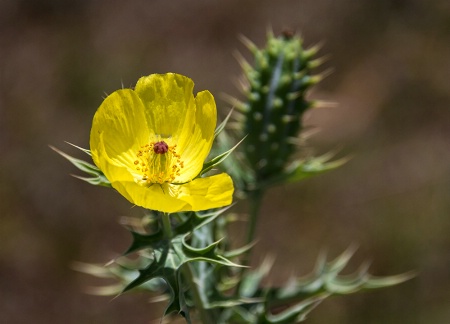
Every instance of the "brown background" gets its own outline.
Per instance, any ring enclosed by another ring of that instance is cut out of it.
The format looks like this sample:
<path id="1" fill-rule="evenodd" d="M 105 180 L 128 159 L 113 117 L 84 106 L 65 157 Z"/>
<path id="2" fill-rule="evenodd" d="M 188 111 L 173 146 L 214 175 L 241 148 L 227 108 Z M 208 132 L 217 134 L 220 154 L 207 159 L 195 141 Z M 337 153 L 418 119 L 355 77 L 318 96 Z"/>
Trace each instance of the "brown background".
<path id="1" fill-rule="evenodd" d="M 237 35 L 244 34 L 260 46 L 264 44 L 266 28 L 271 25 L 276 33 L 288 26 L 302 32 L 307 46 L 323 42 L 321 54 L 331 54 L 323 69 L 334 67 L 334 73 L 316 87 L 312 97 L 339 102 L 339 108 L 315 110 L 306 122 L 323 130 L 310 141 L 318 154 L 342 146 L 341 155 L 353 154 L 353 160 L 337 171 L 297 184 L 278 187 L 268 193 L 258 230 L 259 241 L 253 261 L 256 265 L 267 251 L 278 258 L 270 281 L 280 283 L 292 274 L 307 274 L 320 250 L 325 249 L 334 257 L 352 243 L 360 244 L 353 266 L 366 259 L 372 260 L 372 272 L 379 275 L 393 274 L 416 269 L 420 275 L 406 284 L 387 289 L 328 300 L 311 314 L 309 323 L 450 323 L 450 317 L 450 212 L 450 41 L 450 3 L 445 0 L 389 0 L 219 1 L 143 0 L 113 1 L 1 0 L 0 10 L 0 323 L 148 323 L 159 318 L 163 305 L 149 305 L 144 294 L 131 294 L 115 299 L 85 295 L 81 290 L 95 281 L 70 269 L 71 261 L 105 262 L 121 253 L 130 242 L 129 234 L 116 223 L 120 216 L 142 214 L 113 191 L 90 186 L 69 176 L 76 169 L 48 148 L 48 143 L 81 157 L 65 140 L 87 148 L 91 119 L 104 95 L 124 86 L 132 86 L 141 75 L 173 71 L 187 75 L 195 80 L 197 91 L 208 89 L 216 95 L 221 115 L 230 107 L 218 98 L 222 92 L 238 96 L 232 81 L 241 73 L 232 53 L 237 49 L 249 57 Z"/>

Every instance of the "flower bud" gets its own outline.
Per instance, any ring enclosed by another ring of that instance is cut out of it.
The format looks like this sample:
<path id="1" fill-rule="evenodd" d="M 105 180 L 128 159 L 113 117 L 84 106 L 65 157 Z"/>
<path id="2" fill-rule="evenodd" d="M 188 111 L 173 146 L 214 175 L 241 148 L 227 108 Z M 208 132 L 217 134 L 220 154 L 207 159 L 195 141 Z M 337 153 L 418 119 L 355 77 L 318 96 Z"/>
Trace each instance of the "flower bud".
<path id="1" fill-rule="evenodd" d="M 318 49 L 304 49 L 300 37 L 291 32 L 286 32 L 277 38 L 269 33 L 265 49 L 259 49 L 247 39 L 242 39 L 254 56 L 254 65 L 241 61 L 244 71 L 245 81 L 243 85 L 247 100 L 241 101 L 235 100 L 236 107 L 241 115 L 238 120 L 240 137 L 247 136 L 242 144 L 241 149 L 249 168 L 253 174 L 254 183 L 246 186 L 253 186 L 279 176 L 292 161 L 293 154 L 296 150 L 296 143 L 292 139 L 297 138 L 302 128 L 302 115 L 313 105 L 305 97 L 308 90 L 312 85 L 318 82 L 319 78 L 311 73 L 312 68 L 317 66 L 317 60 L 312 60 Z"/>

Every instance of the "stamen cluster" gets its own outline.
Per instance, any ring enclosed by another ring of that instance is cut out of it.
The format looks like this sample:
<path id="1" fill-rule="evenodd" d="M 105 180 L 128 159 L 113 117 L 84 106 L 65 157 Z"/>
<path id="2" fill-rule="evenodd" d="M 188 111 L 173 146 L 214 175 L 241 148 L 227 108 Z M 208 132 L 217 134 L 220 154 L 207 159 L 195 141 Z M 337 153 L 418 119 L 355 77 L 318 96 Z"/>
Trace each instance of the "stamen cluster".
<path id="1" fill-rule="evenodd" d="M 184 168 L 184 163 L 181 159 L 180 155 L 176 153 L 176 145 L 169 146 L 165 141 L 159 141 L 158 142 L 154 142 L 141 146 L 141 149 L 136 153 L 137 158 L 134 162 L 137 171 L 142 173 L 142 182 L 149 185 L 154 183 L 163 184 L 164 182 L 173 183 L 177 176 L 180 176 L 181 169 Z"/>

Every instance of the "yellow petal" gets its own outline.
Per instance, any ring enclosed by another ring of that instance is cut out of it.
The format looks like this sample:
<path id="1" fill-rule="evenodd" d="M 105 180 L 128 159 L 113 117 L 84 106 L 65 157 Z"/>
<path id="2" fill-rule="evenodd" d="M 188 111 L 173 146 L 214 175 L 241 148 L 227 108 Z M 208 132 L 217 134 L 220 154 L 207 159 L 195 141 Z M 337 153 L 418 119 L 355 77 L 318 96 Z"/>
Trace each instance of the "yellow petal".
<path id="1" fill-rule="evenodd" d="M 227 174 L 223 173 L 214 176 L 196 179 L 188 183 L 179 186 L 178 199 L 182 200 L 190 204 L 189 210 L 197 211 L 226 206 L 232 203 L 232 197 L 234 189 L 232 180 Z"/>
<path id="2" fill-rule="evenodd" d="M 217 114 L 215 102 L 212 94 L 208 91 L 203 91 L 198 93 L 195 99 L 196 105 L 195 120 L 195 124 L 191 132 L 184 137 L 179 139 L 180 147 L 179 152 L 185 164 L 185 168 L 180 178 L 180 182 L 185 182 L 191 180 L 199 174 L 202 168 L 204 162 L 210 152 L 214 137 L 214 131 L 216 126 Z"/>
<path id="3" fill-rule="evenodd" d="M 166 74 L 153 74 L 139 79 L 136 85 L 135 90 L 145 106 L 145 113 L 150 131 L 164 138 L 173 137 L 177 138 L 184 132 L 188 132 L 194 123 L 195 119 L 195 103 L 193 93 L 194 84 L 192 80 L 182 75 L 171 73 Z"/>
<path id="4" fill-rule="evenodd" d="M 143 104 L 134 91 L 129 89 L 125 89 L 116 91 L 107 97 L 100 106 L 94 116 L 90 137 L 90 146 L 95 164 L 100 167 L 102 157 L 99 155 L 100 138 L 103 138 L 104 153 L 111 158 L 115 159 L 123 164 L 132 166 L 132 164 L 139 146 L 145 144 L 148 140 L 149 135 L 145 117 Z"/>
<path id="5" fill-rule="evenodd" d="M 221 207 L 231 204 L 234 189 L 231 178 L 226 174 L 221 174 L 209 177 L 199 178 L 182 185 L 175 185 L 166 183 L 162 184 L 154 184 L 148 187 L 136 183 L 134 177 L 129 168 L 125 166 L 118 160 L 110 158 L 104 151 L 103 140 L 101 136 L 98 152 L 101 157 L 99 167 L 117 191 L 133 204 L 149 209 L 170 213 L 185 211 L 197 211 Z"/>
<path id="6" fill-rule="evenodd" d="M 169 185 L 166 183 L 161 185 L 159 184 L 154 184 L 148 188 L 131 181 L 120 181 L 122 182 L 112 183 L 112 186 L 131 202 L 139 206 L 149 209 L 169 213 L 173 213 L 181 211 L 188 211 L 192 210 L 187 202 L 176 198 L 171 194 Z"/>
<path id="7" fill-rule="evenodd" d="M 170 73 L 166 74 L 155 74 L 139 79 L 135 89 L 145 106 L 147 121 L 151 133 L 166 138 L 172 137 L 177 146 L 177 152 L 181 157 L 185 167 L 177 178 L 175 182 L 183 183 L 191 180 L 197 176 L 201 170 L 203 163 L 210 151 L 213 140 L 217 117 L 215 101 L 211 93 L 207 91 L 200 92 L 194 100 L 193 92 L 194 83 L 191 79 L 178 74 Z"/>
<path id="8" fill-rule="evenodd" d="M 148 187 L 136 183 L 133 175 L 128 168 L 115 159 L 110 158 L 104 151 L 103 142 L 100 138 L 99 153 L 101 157 L 99 167 L 111 183 L 112 187 L 115 189 L 129 201 L 134 204 L 146 208 L 171 213 L 183 210 L 191 210 L 188 202 L 178 199 L 173 196 L 173 192 L 168 184 L 166 183 L 162 185 L 154 184 Z"/>

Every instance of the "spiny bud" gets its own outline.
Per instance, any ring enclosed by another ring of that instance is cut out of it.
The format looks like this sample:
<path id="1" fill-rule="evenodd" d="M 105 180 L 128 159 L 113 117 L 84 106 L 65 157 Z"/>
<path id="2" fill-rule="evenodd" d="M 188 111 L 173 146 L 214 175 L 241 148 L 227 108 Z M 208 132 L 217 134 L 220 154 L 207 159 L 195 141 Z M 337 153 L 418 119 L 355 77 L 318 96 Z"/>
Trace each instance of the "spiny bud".
<path id="1" fill-rule="evenodd" d="M 305 98 L 307 90 L 313 85 L 320 81 L 320 77 L 311 74 L 312 68 L 317 67 L 319 60 L 313 56 L 317 53 L 317 48 L 304 49 L 301 38 L 291 31 L 285 31 L 278 38 L 269 33 L 265 49 L 258 49 L 249 39 L 243 38 L 244 43 L 254 55 L 254 67 L 245 64 L 244 74 L 248 82 L 245 91 L 247 98 L 241 102 L 246 109 L 239 109 L 243 116 L 239 121 L 242 136 L 247 136 L 242 144 L 243 154 L 253 174 L 254 182 L 253 186 L 279 175 L 292 160 L 296 145 L 287 139 L 298 137 L 301 128 L 301 119 L 304 112 L 312 106 Z"/>

